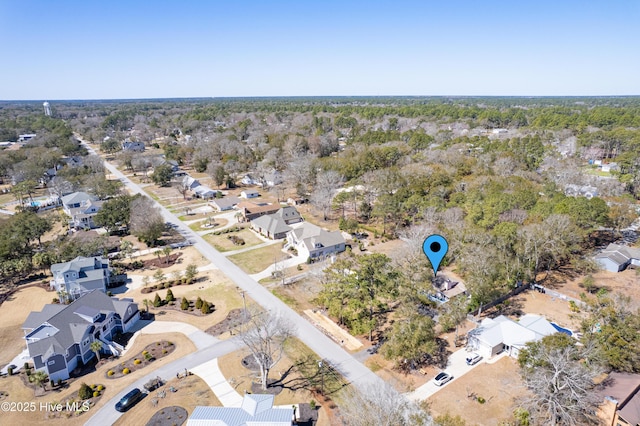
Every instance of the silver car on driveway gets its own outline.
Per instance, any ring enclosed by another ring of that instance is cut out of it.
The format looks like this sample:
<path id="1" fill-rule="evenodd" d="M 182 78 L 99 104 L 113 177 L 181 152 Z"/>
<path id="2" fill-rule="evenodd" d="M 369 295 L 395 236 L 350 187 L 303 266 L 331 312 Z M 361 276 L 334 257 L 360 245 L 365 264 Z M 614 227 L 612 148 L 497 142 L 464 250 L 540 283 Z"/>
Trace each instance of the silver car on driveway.
<path id="1" fill-rule="evenodd" d="M 466 364 L 471 366 L 476 364 L 480 361 L 482 360 L 482 356 L 477 353 L 473 353 L 466 357 Z"/>
<path id="2" fill-rule="evenodd" d="M 453 379 L 453 376 L 445 372 L 441 372 L 433 379 L 434 383 L 438 386 L 442 386 Z"/>

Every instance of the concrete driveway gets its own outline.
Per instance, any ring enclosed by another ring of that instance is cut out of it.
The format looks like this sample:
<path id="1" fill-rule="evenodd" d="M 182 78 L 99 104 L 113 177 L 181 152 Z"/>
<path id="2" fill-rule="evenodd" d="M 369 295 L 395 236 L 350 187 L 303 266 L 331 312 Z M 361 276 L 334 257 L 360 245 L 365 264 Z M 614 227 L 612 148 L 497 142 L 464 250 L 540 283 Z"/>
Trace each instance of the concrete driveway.
<path id="1" fill-rule="evenodd" d="M 460 377 L 486 361 L 485 359 L 472 366 L 466 365 L 466 358 L 473 352 L 468 352 L 465 347 L 453 353 L 449 358 L 447 366 L 443 371 L 444 371 L 453 376 L 453 380 L 442 386 L 435 385 L 432 376 L 429 381 L 412 392 L 405 394 L 409 399 L 417 402 L 428 398 Z"/>

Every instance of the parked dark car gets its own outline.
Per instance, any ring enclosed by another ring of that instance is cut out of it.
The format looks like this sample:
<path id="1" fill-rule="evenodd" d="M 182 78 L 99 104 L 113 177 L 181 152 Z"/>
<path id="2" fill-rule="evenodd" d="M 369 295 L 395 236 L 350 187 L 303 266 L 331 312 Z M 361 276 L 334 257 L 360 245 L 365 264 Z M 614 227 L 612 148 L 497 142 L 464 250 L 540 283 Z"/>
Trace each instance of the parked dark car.
<path id="1" fill-rule="evenodd" d="M 121 399 L 115 406 L 115 409 L 120 412 L 124 412 L 131 408 L 145 396 L 145 394 L 139 388 L 135 388 L 132 390 L 123 397 Z"/>

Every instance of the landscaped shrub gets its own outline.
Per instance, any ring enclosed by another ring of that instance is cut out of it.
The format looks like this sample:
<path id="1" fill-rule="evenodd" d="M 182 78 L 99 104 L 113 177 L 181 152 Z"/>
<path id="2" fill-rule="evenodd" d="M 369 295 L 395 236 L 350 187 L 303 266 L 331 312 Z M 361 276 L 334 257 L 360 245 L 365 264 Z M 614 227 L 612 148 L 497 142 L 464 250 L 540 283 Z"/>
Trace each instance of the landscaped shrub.
<path id="1" fill-rule="evenodd" d="M 14 371 L 13 367 L 9 367 L 7 370 L 8 375 L 11 376 L 12 376 Z"/>
<path id="2" fill-rule="evenodd" d="M 128 368 L 124 368 L 122 372 L 122 374 L 126 375 L 130 373 L 130 370 Z"/>
<path id="3" fill-rule="evenodd" d="M 97 388 L 98 391 L 100 391 L 104 390 L 104 386 L 102 385 L 98 385 Z"/>
<path id="4" fill-rule="evenodd" d="M 487 401 L 482 397 L 478 397 L 477 399 L 478 403 L 483 404 Z"/>
<path id="5" fill-rule="evenodd" d="M 202 305 L 201 310 L 201 311 L 203 314 L 207 314 L 211 313 L 211 311 L 210 304 L 205 300 Z"/>
<path id="6" fill-rule="evenodd" d="M 155 297 L 153 302 L 153 306 L 156 307 L 160 307 L 162 304 L 162 300 L 158 294 L 156 292 Z"/>
<path id="7" fill-rule="evenodd" d="M 175 300 L 175 298 L 171 290 L 169 289 L 166 294 L 165 300 L 167 303 L 171 302 Z"/>
<path id="8" fill-rule="evenodd" d="M 93 393 L 90 387 L 85 383 L 81 383 L 78 393 L 79 399 L 80 397 L 83 401 L 84 400 L 91 398 Z"/>
<path id="9" fill-rule="evenodd" d="M 142 353 L 143 356 L 146 356 L 149 352 L 146 350 L 145 349 Z"/>
<path id="10" fill-rule="evenodd" d="M 148 361 L 152 359 L 154 357 L 149 353 L 147 353 L 144 355 L 146 360 Z"/>
<path id="11" fill-rule="evenodd" d="M 135 365 L 137 365 L 141 364 L 141 360 L 137 359 L 135 359 L 134 362 Z"/>
<path id="12" fill-rule="evenodd" d="M 108 376 L 112 376 L 116 373 L 112 370 L 109 370 L 107 373 Z"/>
<path id="13" fill-rule="evenodd" d="M 97 397 L 100 396 L 100 392 L 98 391 L 94 391 L 93 393 L 93 397 Z"/>
<path id="14" fill-rule="evenodd" d="M 190 305 L 188 299 L 185 298 L 187 297 L 183 297 L 181 303 L 181 309 L 184 310 L 188 310 Z"/>
<path id="15" fill-rule="evenodd" d="M 195 308 L 199 310 L 202 308 L 203 300 L 202 301 L 201 297 L 198 297 L 195 303 Z"/>
<path id="16" fill-rule="evenodd" d="M 167 354 L 168 351 L 165 349 L 163 349 L 162 352 L 162 354 Z"/>

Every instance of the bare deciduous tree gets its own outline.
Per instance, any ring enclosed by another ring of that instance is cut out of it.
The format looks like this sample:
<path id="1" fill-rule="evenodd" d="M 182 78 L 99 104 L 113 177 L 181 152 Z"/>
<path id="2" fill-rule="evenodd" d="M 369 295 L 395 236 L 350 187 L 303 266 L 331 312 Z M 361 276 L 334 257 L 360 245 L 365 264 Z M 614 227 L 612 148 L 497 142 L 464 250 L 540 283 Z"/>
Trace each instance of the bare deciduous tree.
<path id="1" fill-rule="evenodd" d="M 240 338 L 243 344 L 248 348 L 257 364 L 260 366 L 261 384 L 263 390 L 267 390 L 269 371 L 279 362 L 283 355 L 285 342 L 292 336 L 294 331 L 290 323 L 278 313 L 264 312 L 252 312 L 248 321 L 240 327 Z"/>
<path id="2" fill-rule="evenodd" d="M 337 171 L 330 170 L 319 173 L 317 177 L 315 187 L 311 195 L 311 202 L 317 208 L 322 211 L 324 220 L 326 221 L 332 205 L 332 201 L 338 188 L 342 187 L 343 179 Z"/>
<path id="3" fill-rule="evenodd" d="M 180 180 L 176 182 L 175 181 L 174 185 L 178 192 L 183 196 L 183 200 L 186 200 L 187 196 L 187 194 L 190 188 L 188 182 L 185 180 Z"/>
<path id="4" fill-rule="evenodd" d="M 161 235 L 164 229 L 164 220 L 160 211 L 154 204 L 152 200 L 146 197 L 142 196 L 133 199 L 131 205 L 130 212 L 130 225 L 131 233 L 149 245 L 154 245 Z"/>
<path id="5" fill-rule="evenodd" d="M 527 387 L 531 392 L 531 396 L 523 401 L 523 407 L 529 411 L 534 424 L 577 426 L 581 425 L 598 424 L 598 420 L 595 414 L 595 409 L 602 401 L 600 396 L 594 390 L 593 378 L 602 372 L 598 366 L 580 360 L 590 359 L 588 352 L 593 348 L 576 346 L 571 338 L 564 335 L 560 336 L 553 335 L 545 338 L 541 341 L 528 344 L 526 349 L 521 352 L 519 359 L 522 369 L 522 374 Z"/>
<path id="6" fill-rule="evenodd" d="M 70 182 L 63 178 L 59 176 L 54 176 L 51 180 L 47 185 L 50 194 L 59 198 L 59 199 L 64 195 L 73 192 L 73 186 Z"/>
<path id="7" fill-rule="evenodd" d="M 401 395 L 390 384 L 386 383 L 382 386 L 375 384 L 369 384 L 359 391 L 353 388 L 348 389 L 344 396 L 343 403 L 340 407 L 340 416 L 346 426 L 424 426 L 432 424 L 431 419 L 414 404 Z"/>

